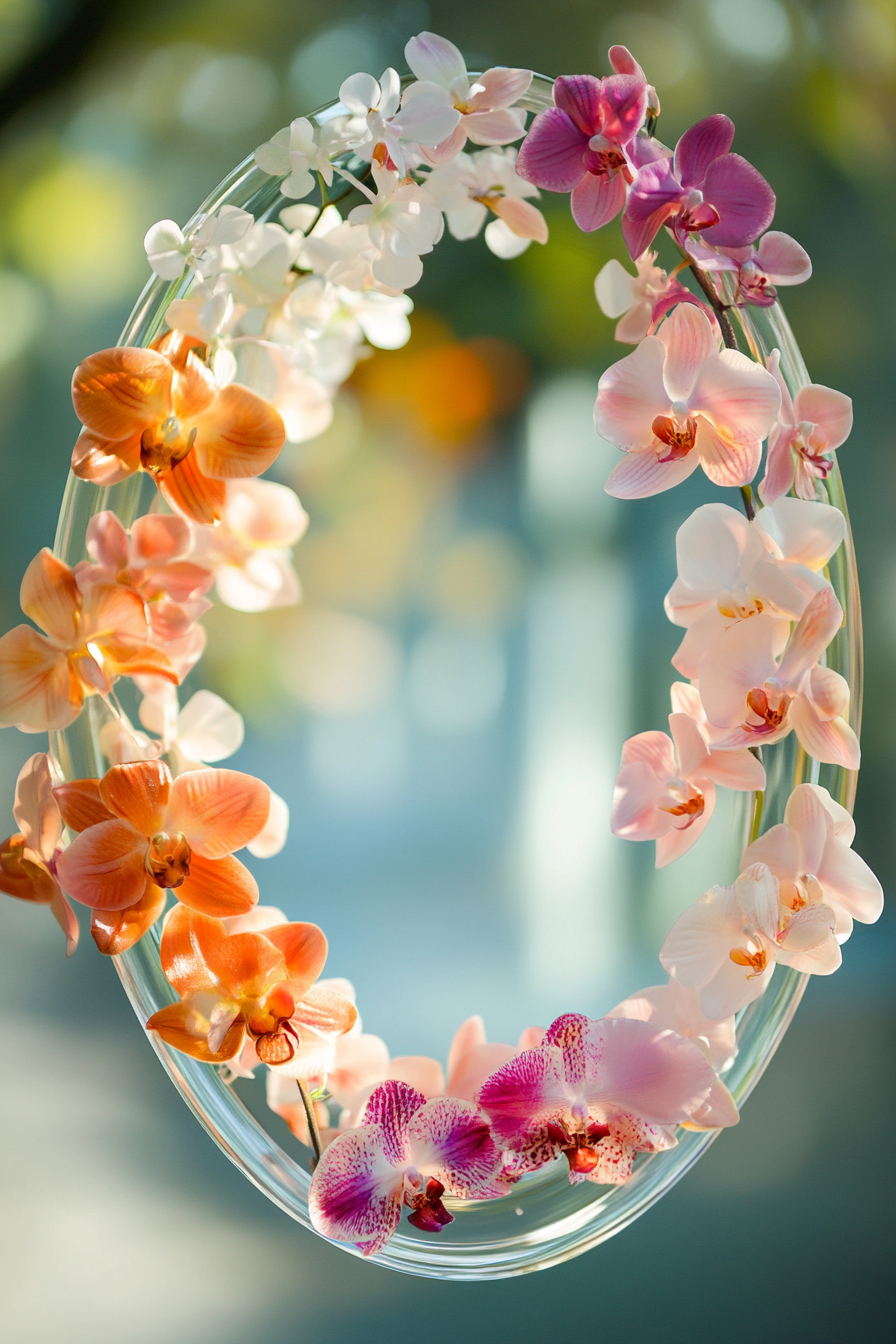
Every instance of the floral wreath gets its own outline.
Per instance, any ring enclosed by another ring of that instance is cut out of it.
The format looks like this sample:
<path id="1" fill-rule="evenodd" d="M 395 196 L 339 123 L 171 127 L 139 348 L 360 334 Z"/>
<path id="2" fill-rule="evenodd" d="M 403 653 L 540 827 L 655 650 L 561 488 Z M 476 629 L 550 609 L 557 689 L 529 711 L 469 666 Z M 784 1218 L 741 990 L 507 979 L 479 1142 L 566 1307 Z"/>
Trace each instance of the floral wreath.
<path id="1" fill-rule="evenodd" d="M 165 299 L 148 339 L 91 354 L 75 369 L 71 393 L 82 428 L 71 458 L 75 481 L 93 483 L 77 564 L 41 549 L 21 582 L 22 623 L 0 639 L 0 724 L 55 736 L 20 772 L 13 811 L 18 829 L 0 848 L 0 889 L 52 911 L 74 952 L 81 904 L 100 952 L 120 958 L 152 929 L 169 1000 L 145 1021 L 154 1041 L 215 1069 L 229 1086 L 266 1065 L 267 1103 L 314 1152 L 308 1209 L 316 1231 L 373 1255 L 383 1250 L 403 1217 L 421 1233 L 438 1233 L 467 1202 L 503 1200 L 533 1173 L 565 1157 L 570 1183 L 621 1186 L 687 1130 L 713 1132 L 738 1122 L 736 1101 L 722 1079 L 738 1054 L 737 1015 L 768 992 L 776 968 L 830 975 L 855 921 L 874 922 L 882 910 L 882 887 L 850 845 L 858 737 L 850 724 L 849 641 L 851 546 L 833 454 L 852 429 L 851 399 L 807 380 L 777 302 L 777 288 L 808 280 L 812 263 L 798 242 L 770 228 L 776 197 L 760 173 L 731 149 L 735 126 L 721 113 L 690 127 L 672 152 L 655 137 L 660 100 L 627 49 L 610 48 L 611 75 L 558 77 L 550 105 L 526 122 L 531 71 L 498 67 L 472 77 L 452 43 L 425 31 L 405 47 L 413 79 L 358 74 L 343 82 L 336 107 L 295 121 L 254 152 L 276 221 L 226 203 L 183 231 L 167 219 L 149 229 L 144 247 Z M 392 1059 L 380 1038 L 363 1033 L 349 982 L 321 979 L 328 950 L 323 930 L 260 904 L 256 881 L 234 852 L 275 855 L 287 841 L 288 807 L 261 780 L 216 765 L 241 744 L 242 718 L 219 697 L 201 689 L 181 708 L 176 688 L 201 656 L 212 585 L 224 605 L 252 612 L 299 601 L 291 551 L 309 521 L 293 491 L 261 477 L 285 444 L 315 437 L 328 425 L 334 396 L 368 345 L 394 350 L 409 338 L 410 289 L 445 228 L 458 240 L 478 236 L 504 259 L 549 240 L 538 191 L 570 193 L 573 219 L 587 233 L 620 219 L 634 274 L 613 259 L 596 276 L 596 298 L 630 352 L 601 376 L 594 414 L 598 433 L 623 452 L 605 487 L 615 497 L 642 498 L 672 488 L 700 467 L 715 485 L 741 488 L 743 513 L 720 501 L 699 506 L 677 531 L 678 577 L 664 600 L 667 617 L 685 631 L 673 663 L 669 732 L 643 731 L 624 744 L 609 824 L 617 837 L 656 842 L 656 866 L 671 864 L 698 840 L 711 818 L 719 785 L 749 797 L 749 831 L 738 877 L 703 894 L 675 921 L 659 952 L 668 983 L 641 990 L 597 1020 L 568 1011 L 547 1029 L 525 1028 L 516 1046 L 488 1043 L 479 1017 L 460 1026 L 447 1060 Z M 76 769 L 63 732 L 85 712 L 106 772 L 91 778 Z M 771 774 L 797 780 L 775 825 L 764 803 Z M 681 257 L 668 274 L 650 247 L 663 229 Z M 105 503 L 128 481 L 123 522 Z M 137 714 L 121 701 L 129 679 Z"/>

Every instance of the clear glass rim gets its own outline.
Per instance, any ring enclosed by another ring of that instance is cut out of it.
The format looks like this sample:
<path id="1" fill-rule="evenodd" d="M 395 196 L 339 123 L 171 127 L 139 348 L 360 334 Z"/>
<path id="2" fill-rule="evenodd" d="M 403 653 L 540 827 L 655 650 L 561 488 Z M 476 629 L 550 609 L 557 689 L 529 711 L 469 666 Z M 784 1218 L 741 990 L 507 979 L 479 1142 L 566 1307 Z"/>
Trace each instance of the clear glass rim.
<path id="1" fill-rule="evenodd" d="M 452 1280 L 478 1280 L 508 1277 L 547 1267 L 586 1252 L 622 1230 L 659 1200 L 693 1165 L 715 1139 L 719 1131 L 681 1132 L 676 1149 L 641 1160 L 627 1185 L 615 1187 L 590 1186 L 588 1201 L 548 1222 L 512 1236 L 489 1236 L 487 1210 L 498 1204 L 524 1203 L 532 1190 L 539 1196 L 570 1189 L 560 1162 L 505 1200 L 463 1205 L 466 1228 L 483 1227 L 481 1239 L 461 1243 L 398 1232 L 372 1263 L 414 1275 Z M 167 1048 L 155 1035 L 149 1041 L 188 1107 L 230 1160 L 275 1204 L 312 1231 L 308 1210 L 310 1171 L 267 1133 L 217 1071 Z M 777 1050 L 803 995 L 808 977 L 787 969 L 777 973 L 766 993 L 741 1013 L 737 1030 L 739 1054 L 724 1080 L 741 1107 Z M 143 482 L 139 475 L 115 487 L 97 487 L 69 475 L 55 540 L 55 553 L 71 565 L 84 558 L 86 525 L 93 513 L 111 507 L 128 526 L 139 513 Z M 852 538 L 851 533 L 830 565 L 829 575 L 846 613 L 846 625 L 829 650 L 829 663 L 846 676 L 852 690 L 850 722 L 858 732 L 861 707 L 861 617 Z M 778 745 L 765 802 L 765 825 L 781 820 L 788 793 L 799 782 L 823 783 L 837 800 L 852 811 L 856 774 L 810 761 L 788 739 Z M 172 998 L 159 963 L 157 927 L 114 963 L 141 1024 Z M 810 379 L 780 305 L 767 309 L 738 310 L 737 317 L 745 343 L 757 355 L 767 355 L 775 345 L 782 351 L 782 371 L 792 393 Z M 251 156 L 242 162 L 203 203 L 186 227 L 227 203 L 266 217 L 277 203 L 290 204 L 280 196 L 279 181 L 260 171 Z M 51 754 L 65 777 L 102 773 L 96 717 L 89 712 L 71 729 L 51 734 Z M 118 343 L 145 347 L 158 335 L 168 303 L 186 290 L 184 277 L 171 283 L 155 277 L 145 285 Z M 537 75 L 520 105 L 533 113 L 552 105 L 552 79 Z M 824 488 L 831 503 L 847 512 L 839 472 L 836 466 Z M 338 102 L 311 114 L 320 122 L 343 110 Z M 748 809 L 743 807 L 740 821 L 746 837 Z M 361 1255 L 352 1245 L 332 1243 L 351 1254 Z"/>

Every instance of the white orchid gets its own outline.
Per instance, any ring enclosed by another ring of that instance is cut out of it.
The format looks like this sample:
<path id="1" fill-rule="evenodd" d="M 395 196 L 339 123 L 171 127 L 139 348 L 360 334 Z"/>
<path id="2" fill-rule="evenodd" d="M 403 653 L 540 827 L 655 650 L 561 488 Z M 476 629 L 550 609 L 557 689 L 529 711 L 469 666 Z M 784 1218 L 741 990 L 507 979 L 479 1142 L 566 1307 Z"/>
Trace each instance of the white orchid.
<path id="1" fill-rule="evenodd" d="M 490 213 L 496 216 L 485 228 L 485 241 L 492 252 L 505 259 L 520 255 L 533 240 L 543 243 L 548 241 L 548 226 L 541 212 L 525 198 L 540 197 L 537 188 L 517 175 L 516 169 L 517 149 L 488 148 L 474 154 L 459 153 L 453 159 L 434 169 L 426 179 L 426 189 L 446 216 L 449 230 L 456 239 L 465 240 L 476 236 Z"/>
<path id="2" fill-rule="evenodd" d="M 370 265 L 373 279 L 388 290 L 400 291 L 415 285 L 422 276 L 421 255 L 429 253 L 441 236 L 444 226 L 441 212 L 425 189 L 374 163 L 370 166 L 377 191 L 376 196 L 360 183 L 359 187 L 368 198 L 370 203 L 355 207 L 349 214 L 349 222 L 353 227 L 364 226 L 376 254 Z"/>
<path id="3" fill-rule="evenodd" d="M 259 168 L 270 175 L 284 177 L 280 188 L 283 195 L 294 200 L 307 196 L 315 184 L 313 173 L 318 173 L 329 187 L 333 180 L 332 158 L 345 148 L 344 134 L 348 118 L 336 118 L 317 127 L 307 117 L 293 119 L 289 127 L 279 130 L 270 140 L 256 149 L 254 159 Z"/>
<path id="4" fill-rule="evenodd" d="M 339 90 L 340 100 L 352 117 L 345 131 L 349 146 L 361 158 L 384 165 L 392 164 L 403 177 L 409 165 L 407 154 L 416 162 L 419 147 L 434 147 L 453 133 L 461 118 L 446 90 L 435 83 L 420 81 L 409 86 L 402 97 L 401 80 L 392 67 L 386 69 L 380 81 L 367 74 L 355 74 L 344 81 Z"/>
<path id="5" fill-rule="evenodd" d="M 151 268 L 158 276 L 169 281 L 178 279 L 188 265 L 197 273 L 204 274 L 206 265 L 214 266 L 220 246 L 239 242 L 254 223 L 252 214 L 232 205 L 224 205 L 213 215 L 207 215 L 185 234 L 174 221 L 167 219 L 157 222 L 147 232 L 144 239 L 144 248 Z"/>

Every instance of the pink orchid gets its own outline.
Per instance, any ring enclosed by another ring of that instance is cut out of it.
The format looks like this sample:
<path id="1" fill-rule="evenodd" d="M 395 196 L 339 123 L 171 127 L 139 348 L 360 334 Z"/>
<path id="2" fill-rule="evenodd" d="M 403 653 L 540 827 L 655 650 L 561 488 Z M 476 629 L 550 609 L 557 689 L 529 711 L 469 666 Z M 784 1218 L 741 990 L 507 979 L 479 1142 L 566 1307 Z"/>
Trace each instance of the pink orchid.
<path id="1" fill-rule="evenodd" d="M 647 117 L 657 118 L 660 112 L 660 102 L 655 88 L 647 83 L 644 71 L 628 49 L 622 45 L 615 45 L 610 47 L 608 54 L 609 63 L 616 74 L 631 75 L 647 84 Z"/>
<path id="2" fill-rule="evenodd" d="M 606 1014 L 606 1018 L 629 1018 L 653 1023 L 655 1027 L 665 1028 L 693 1041 L 702 1051 L 717 1074 L 731 1067 L 737 1052 L 734 1015 L 721 1020 L 714 1020 L 707 1017 L 701 1010 L 698 992 L 670 978 L 666 984 L 646 988 L 629 997 Z M 694 1113 L 693 1123 L 698 1123 L 702 1111 Z"/>
<path id="3" fill-rule="evenodd" d="M 218 596 L 228 607 L 243 611 L 259 611 L 294 604 L 300 600 L 301 588 L 293 566 L 291 548 L 306 532 L 309 519 L 295 492 L 288 487 L 272 481 L 254 479 L 228 483 L 221 520 L 215 528 L 194 526 L 192 558 L 214 572 Z"/>
<path id="4" fill-rule="evenodd" d="M 103 511 L 91 518 L 87 528 L 86 545 L 93 562 L 83 561 L 74 570 L 79 587 L 85 593 L 92 584 L 120 584 L 137 592 L 144 599 L 150 629 L 156 641 L 163 644 L 186 634 L 195 621 L 213 605 L 203 596 L 213 582 L 213 575 L 206 569 L 186 559 L 191 543 L 190 525 L 180 517 L 151 513 L 137 519 L 128 532 L 112 511 Z"/>
<path id="5" fill-rule="evenodd" d="M 816 480 L 826 480 L 833 466 L 832 453 L 849 437 L 853 422 L 852 400 L 847 395 L 822 385 L 812 384 L 801 387 L 792 400 L 780 370 L 780 351 L 774 350 L 767 365 L 781 388 L 782 400 L 778 423 L 769 434 L 766 470 L 759 492 L 764 503 L 771 504 L 792 489 L 802 500 L 815 501 L 817 497 Z"/>
<path id="6" fill-rule="evenodd" d="M 680 139 L 672 157 L 655 159 L 640 166 L 632 184 L 622 223 L 623 234 L 633 260 L 641 255 L 653 240 L 662 225 L 667 224 L 682 247 L 691 233 L 700 232 L 703 241 L 715 247 L 739 248 L 750 244 L 769 226 L 775 211 L 775 195 L 763 176 L 740 155 L 729 153 L 735 130 L 732 120 L 718 113 L 691 127 Z"/>
<path id="7" fill-rule="evenodd" d="M 647 107 L 647 85 L 636 74 L 617 74 L 601 80 L 589 75 L 559 77 L 553 85 L 554 106 L 537 115 L 521 148 L 517 163 L 517 173 L 537 186 L 554 192 L 571 192 L 571 210 L 576 223 L 583 231 L 593 231 L 610 222 L 625 206 L 627 182 L 631 181 L 634 171 L 628 151 L 644 121 Z"/>
<path id="8" fill-rule="evenodd" d="M 701 301 L 677 280 L 655 265 L 657 253 L 647 250 L 635 263 L 637 275 L 633 276 L 614 258 L 607 262 L 595 279 L 595 295 L 602 312 L 610 318 L 619 318 L 614 334 L 617 341 L 637 345 L 672 307 L 681 302 L 688 302 L 706 311 Z M 708 313 L 711 322 L 715 323 L 715 316 Z"/>
<path id="9" fill-rule="evenodd" d="M 835 934 L 841 943 L 851 934 L 854 918 L 864 923 L 874 923 L 883 910 L 883 893 L 880 883 L 862 858 L 851 849 L 856 827 L 849 813 L 820 786 L 807 783 L 797 786 L 790 795 L 782 824 L 774 826 L 747 848 L 743 857 L 743 865 L 765 863 L 778 880 L 782 907 L 795 913 L 810 905 L 821 903 L 830 908 L 836 916 Z"/>
<path id="10" fill-rule="evenodd" d="M 715 726 L 732 729 L 717 745 L 728 748 L 777 742 L 793 730 L 807 754 L 819 761 L 857 770 L 860 759 L 858 739 L 844 717 L 849 705 L 849 688 L 843 676 L 819 663 L 819 659 L 842 625 L 843 611 L 831 588 L 824 588 L 812 599 L 792 634 L 779 663 L 776 659 L 777 622 L 764 612 L 746 621 L 736 622 L 719 635 L 702 661 L 698 687 L 707 716 Z"/>
<path id="11" fill-rule="evenodd" d="M 780 902 L 778 880 L 765 863 L 754 863 L 743 871 L 731 887 L 713 887 L 680 916 L 665 939 L 659 955 L 663 968 L 681 984 L 698 990 L 701 1009 L 709 1019 L 725 1019 L 759 997 L 767 987 L 778 962 L 805 973 L 830 974 L 841 965 L 842 955 L 835 934 L 836 914 L 824 903 L 809 904 L 795 911 Z"/>
<path id="12" fill-rule="evenodd" d="M 698 678 L 703 660 L 723 633 L 734 624 L 764 614 L 776 624 L 775 653 L 781 653 L 790 634 L 792 621 L 799 619 L 816 593 L 830 585 L 820 572 L 846 537 L 845 516 L 835 507 L 782 498 L 772 506 L 761 510 L 752 522 L 728 505 L 714 503 L 698 507 L 679 529 L 676 538 L 678 577 L 665 598 L 665 611 L 670 620 L 687 631 L 671 662 L 684 677 Z"/>
<path id="13" fill-rule="evenodd" d="M 699 239 L 699 235 L 691 235 L 685 242 L 686 251 L 704 270 L 722 272 L 736 273 L 736 302 L 739 306 L 745 303 L 762 307 L 771 306 L 777 299 L 776 287 L 802 284 L 812 275 L 812 264 L 808 254 L 796 240 L 781 231 L 767 231 L 757 244 L 738 248 L 730 247 L 716 250 L 706 247 Z"/>
<path id="14" fill-rule="evenodd" d="M 569 1179 L 572 1184 L 587 1180 L 603 1184 L 622 1184 L 630 1178 L 636 1153 L 666 1150 L 676 1145 L 674 1128 L 702 1111 L 711 1097 L 717 1098 L 720 1125 L 736 1124 L 737 1112 L 700 1049 L 691 1041 L 647 1022 L 621 1018 L 595 1020 L 569 1013 L 557 1019 L 548 1030 L 540 1047 L 522 1053 L 496 1071 L 481 1088 L 480 1104 L 491 1120 L 494 1135 L 508 1147 L 507 1174 L 512 1177 L 534 1170 L 564 1154 L 569 1162 Z"/>
<path id="15" fill-rule="evenodd" d="M 706 827 L 714 809 L 716 784 L 747 792 L 765 789 L 765 772 L 760 762 L 745 748 L 726 751 L 711 748 L 696 722 L 687 715 L 674 713 L 669 715 L 670 737 L 659 731 L 643 732 L 627 740 L 622 749 L 622 765 L 616 779 L 611 817 L 611 829 L 615 835 L 632 840 L 656 840 L 656 868 L 664 867 L 689 850 Z"/>
<path id="16" fill-rule="evenodd" d="M 405 56 L 409 67 L 418 80 L 446 89 L 460 119 L 453 132 L 436 146 L 422 148 L 423 159 L 434 165 L 446 163 L 463 150 L 467 139 L 478 145 L 491 146 L 509 144 L 519 139 L 525 131 L 525 112 L 511 107 L 528 90 L 533 71 L 513 68 L 492 68 L 470 81 L 462 54 L 454 44 L 435 34 L 424 31 L 410 40 L 405 47 Z"/>
<path id="17" fill-rule="evenodd" d="M 369 1099 L 361 1126 L 339 1135 L 325 1151 L 314 1172 L 308 1204 L 313 1227 L 327 1237 L 353 1242 L 368 1256 L 379 1252 L 399 1226 L 403 1205 L 412 1210 L 408 1221 L 421 1231 L 438 1232 L 454 1219 L 441 1202 L 445 1193 L 466 1199 L 492 1198 L 510 1189 L 496 1180 L 501 1159 L 483 1112 L 472 1103 L 444 1097 L 427 1101 L 421 1093 L 401 1082 L 384 1082 Z"/>
<path id="18" fill-rule="evenodd" d="M 720 341 L 702 310 L 680 303 L 655 334 L 645 338 L 634 352 L 612 366 L 601 376 L 594 414 L 597 432 L 627 455 L 612 472 L 606 486 L 607 493 L 622 498 L 644 498 L 670 488 L 687 478 L 700 465 L 717 485 L 744 485 L 753 479 L 760 462 L 762 441 L 776 421 L 782 394 L 769 371 L 735 350 L 720 350 Z"/>
<path id="19" fill-rule="evenodd" d="M 31 903 L 48 906 L 66 936 L 68 957 L 78 945 L 79 929 L 77 918 L 60 885 L 57 875 L 57 861 L 62 853 L 63 820 L 53 792 L 53 783 L 47 753 L 37 753 L 27 760 L 18 775 L 13 812 L 19 831 L 0 844 L 0 891 Z"/>

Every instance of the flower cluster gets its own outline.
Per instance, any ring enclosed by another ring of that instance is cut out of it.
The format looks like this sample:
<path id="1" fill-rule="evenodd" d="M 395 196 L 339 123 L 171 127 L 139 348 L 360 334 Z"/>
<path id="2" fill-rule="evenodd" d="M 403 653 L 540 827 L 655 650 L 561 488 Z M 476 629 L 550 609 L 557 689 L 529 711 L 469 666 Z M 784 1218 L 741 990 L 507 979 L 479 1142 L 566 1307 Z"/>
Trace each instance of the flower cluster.
<path id="1" fill-rule="evenodd" d="M 279 181 L 284 202 L 275 222 L 228 204 L 183 229 L 162 220 L 144 238 L 150 267 L 170 288 L 163 331 L 150 348 L 118 347 L 90 355 L 75 369 L 71 394 L 82 429 L 71 456 L 74 475 L 103 488 L 144 472 L 159 490 L 151 511 L 127 525 L 108 509 L 93 513 L 77 565 L 42 550 L 27 569 L 20 593 L 25 623 L 0 638 L 0 724 L 32 733 L 67 729 L 90 698 L 108 767 L 101 778 L 66 779 L 48 754 L 33 754 L 17 780 L 14 833 L 0 847 L 0 891 L 52 910 L 72 953 L 78 941 L 77 904 L 89 908 L 92 938 L 104 954 L 123 954 L 163 916 L 159 959 L 174 998 L 146 1023 L 171 1048 L 218 1067 L 230 1083 L 265 1065 L 268 1105 L 316 1155 L 309 1208 L 318 1231 L 376 1254 L 407 1216 L 417 1230 L 435 1234 L 454 1220 L 443 1199 L 500 1199 L 531 1172 L 565 1157 L 571 1183 L 624 1184 L 644 1157 L 675 1146 L 678 1128 L 721 1128 L 738 1122 L 736 1102 L 720 1078 L 737 1056 L 736 1014 L 765 991 L 777 964 L 819 975 L 836 970 L 854 922 L 880 916 L 882 888 L 853 848 L 850 814 L 818 783 L 797 782 L 780 823 L 760 833 L 768 748 L 794 732 L 803 759 L 853 772 L 860 765 L 847 681 L 828 661 L 845 617 L 830 571 L 848 528 L 824 486 L 852 426 L 852 405 L 844 393 L 798 380 L 779 350 L 759 359 L 756 344 L 737 339 L 745 307 L 773 306 L 778 287 L 807 280 L 812 264 L 798 242 L 770 228 L 776 199 L 761 174 L 732 150 L 734 124 L 717 114 L 688 129 L 672 151 L 654 135 L 660 100 L 628 50 L 610 49 L 611 75 L 559 77 L 552 106 L 526 124 L 530 71 L 498 67 L 472 78 L 452 43 L 424 32 L 405 47 L 413 79 L 357 73 L 341 85 L 339 106 L 314 120 L 300 117 L 255 151 L 256 168 Z M 246 613 L 294 603 L 301 597 L 291 551 L 309 522 L 294 492 L 262 477 L 287 441 L 302 442 L 327 428 L 336 391 L 372 346 L 395 350 L 409 339 L 410 289 L 445 229 L 508 259 L 549 238 L 538 191 L 569 193 L 574 222 L 588 233 L 619 217 L 635 275 L 614 258 L 595 277 L 596 298 L 632 351 L 602 374 L 594 411 L 596 431 L 623 453 L 605 488 L 619 498 L 643 498 L 672 488 L 700 467 L 714 485 L 741 487 L 746 516 L 717 501 L 699 507 L 677 530 L 677 576 L 664 601 L 668 618 L 685 632 L 675 654 L 669 732 L 642 731 L 624 744 L 609 824 L 619 838 L 656 841 L 656 866 L 673 863 L 711 823 L 718 786 L 755 794 L 754 825 L 733 884 L 709 890 L 677 919 L 659 953 L 668 982 L 641 990 L 597 1020 L 567 1011 L 547 1029 L 527 1027 L 515 1046 L 488 1041 L 480 1017 L 462 1023 L 446 1060 L 391 1056 L 383 1040 L 363 1031 L 350 982 L 320 979 L 328 952 L 324 932 L 259 903 L 258 885 L 235 851 L 269 857 L 285 845 L 289 809 L 262 781 L 220 766 L 243 742 L 241 715 L 204 689 L 180 706 L 177 688 L 202 654 L 209 594 Z M 130 677 L 140 697 L 137 724 L 127 717 L 114 687 Z M 674 249 L 674 269 L 660 267 L 655 243 Z"/>

